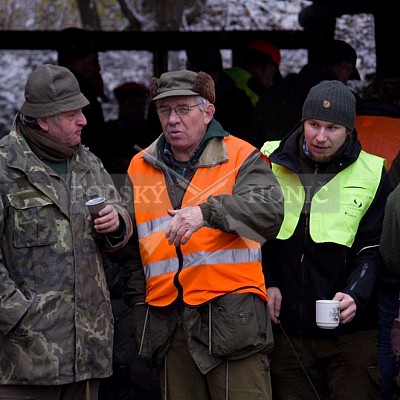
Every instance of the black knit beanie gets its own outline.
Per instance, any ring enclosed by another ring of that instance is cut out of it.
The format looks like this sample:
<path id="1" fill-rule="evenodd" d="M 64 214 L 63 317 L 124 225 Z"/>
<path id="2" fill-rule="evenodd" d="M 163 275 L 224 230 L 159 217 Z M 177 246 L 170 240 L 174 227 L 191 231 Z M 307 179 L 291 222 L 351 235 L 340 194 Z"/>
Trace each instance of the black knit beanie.
<path id="1" fill-rule="evenodd" d="M 356 100 L 354 94 L 341 81 L 331 80 L 325 80 L 311 88 L 303 105 L 302 114 L 302 122 L 307 119 L 316 119 L 331 122 L 345 126 L 351 131 L 354 129 L 354 125 L 356 114 Z"/>

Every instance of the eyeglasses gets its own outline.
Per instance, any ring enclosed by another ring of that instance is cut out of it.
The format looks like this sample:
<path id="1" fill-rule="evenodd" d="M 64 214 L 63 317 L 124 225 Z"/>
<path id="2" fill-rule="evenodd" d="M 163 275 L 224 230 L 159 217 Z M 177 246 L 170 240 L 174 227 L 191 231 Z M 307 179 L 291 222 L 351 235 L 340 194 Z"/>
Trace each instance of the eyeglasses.
<path id="1" fill-rule="evenodd" d="M 157 109 L 157 114 L 161 117 L 168 117 L 173 109 L 177 115 L 187 115 L 191 109 L 192 108 L 198 106 L 199 106 L 199 104 L 195 104 L 193 105 L 179 105 L 175 107 L 161 107 Z"/>

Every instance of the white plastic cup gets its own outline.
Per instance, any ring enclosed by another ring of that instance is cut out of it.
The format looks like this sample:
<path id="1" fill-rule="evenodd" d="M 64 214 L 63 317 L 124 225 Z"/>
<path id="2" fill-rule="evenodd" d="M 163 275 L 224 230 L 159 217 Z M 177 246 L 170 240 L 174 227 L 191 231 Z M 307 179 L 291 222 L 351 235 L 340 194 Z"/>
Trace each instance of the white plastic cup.
<path id="1" fill-rule="evenodd" d="M 98 214 L 101 209 L 105 207 L 105 198 L 103 197 L 97 197 L 92 199 L 91 199 L 85 203 L 88 209 L 93 221 L 100 216 Z"/>
<path id="2" fill-rule="evenodd" d="M 336 300 L 316 300 L 316 323 L 320 328 L 325 329 L 332 329 L 336 328 L 339 324 L 340 316 L 340 302 Z"/>

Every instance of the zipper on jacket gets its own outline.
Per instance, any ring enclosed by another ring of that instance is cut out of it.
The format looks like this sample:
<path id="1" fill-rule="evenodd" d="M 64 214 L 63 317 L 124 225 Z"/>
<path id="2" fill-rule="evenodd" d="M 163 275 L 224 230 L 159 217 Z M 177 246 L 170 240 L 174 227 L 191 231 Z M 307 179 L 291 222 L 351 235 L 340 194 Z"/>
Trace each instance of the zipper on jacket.
<path id="1" fill-rule="evenodd" d="M 352 292 L 358 283 L 360 281 L 358 280 L 363 278 L 368 268 L 368 263 L 364 263 L 359 277 L 353 284 L 350 288 L 350 289 Z"/>
<path id="2" fill-rule="evenodd" d="M 311 240 L 308 232 L 309 230 L 310 216 L 311 202 L 313 197 L 315 193 L 315 189 L 316 179 L 318 179 L 318 165 L 315 165 L 313 176 L 312 180 L 306 179 L 305 182 L 303 181 L 306 185 L 304 189 L 305 191 L 305 199 L 304 206 L 302 212 L 304 212 L 303 242 L 303 246 L 299 262 L 300 266 L 301 274 L 301 289 L 303 293 L 305 287 L 304 282 L 304 268 L 305 250 L 307 246 L 307 241 Z M 303 321 L 304 302 L 301 302 L 300 316 L 300 320 Z M 311 186 L 309 188 L 307 187 L 311 182 Z"/>

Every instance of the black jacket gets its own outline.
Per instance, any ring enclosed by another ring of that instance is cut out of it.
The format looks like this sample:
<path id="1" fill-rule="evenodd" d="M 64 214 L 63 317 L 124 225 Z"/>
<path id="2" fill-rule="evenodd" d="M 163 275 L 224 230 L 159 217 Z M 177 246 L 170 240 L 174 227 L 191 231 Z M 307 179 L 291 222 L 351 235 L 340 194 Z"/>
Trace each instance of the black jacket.
<path id="1" fill-rule="evenodd" d="M 286 240 L 275 240 L 267 242 L 263 247 L 264 272 L 267 280 L 267 287 L 278 287 L 282 294 L 282 305 L 279 319 L 288 332 L 299 334 L 326 335 L 336 335 L 342 333 L 377 328 L 376 284 L 381 272 L 381 260 L 378 247 L 381 234 L 385 203 L 390 190 L 390 186 L 386 172 L 383 167 L 381 181 L 375 198 L 360 223 L 355 240 L 351 248 L 333 243 L 316 243 L 311 239 L 307 224 L 307 215 L 302 213 L 293 236 Z M 299 156 L 304 151 L 298 149 L 302 139 L 302 127 L 299 127 L 281 141 L 279 148 L 270 155 L 271 162 L 283 165 L 299 174 L 303 184 L 310 185 L 312 193 L 327 182 L 331 177 L 347 167 L 357 159 L 361 150 L 361 146 L 354 131 L 336 157 L 326 164 L 313 165 L 311 161 Z M 322 330 L 315 325 L 315 301 L 319 299 L 332 299 L 338 291 L 346 293 L 353 297 L 357 305 L 356 315 L 351 323 L 340 325 L 336 330 Z"/>

